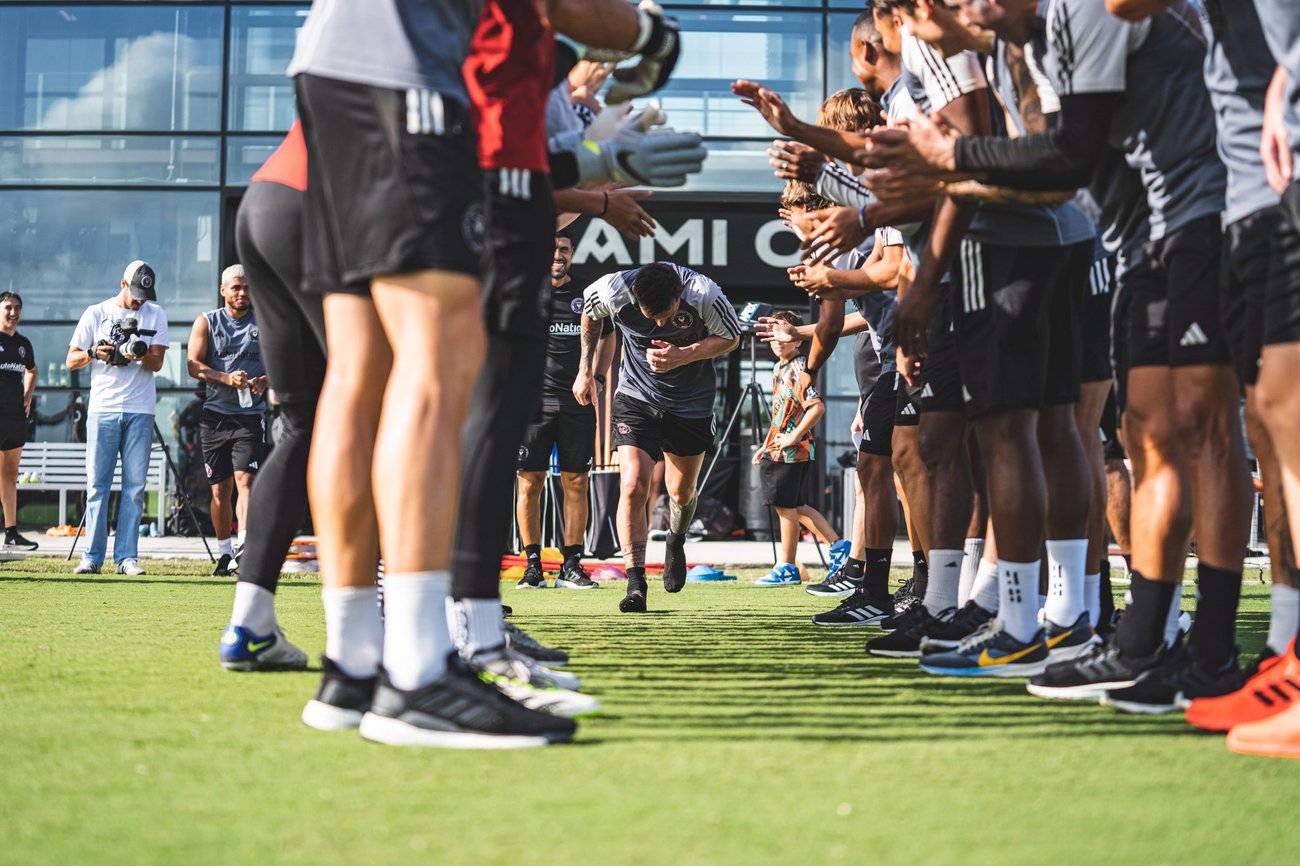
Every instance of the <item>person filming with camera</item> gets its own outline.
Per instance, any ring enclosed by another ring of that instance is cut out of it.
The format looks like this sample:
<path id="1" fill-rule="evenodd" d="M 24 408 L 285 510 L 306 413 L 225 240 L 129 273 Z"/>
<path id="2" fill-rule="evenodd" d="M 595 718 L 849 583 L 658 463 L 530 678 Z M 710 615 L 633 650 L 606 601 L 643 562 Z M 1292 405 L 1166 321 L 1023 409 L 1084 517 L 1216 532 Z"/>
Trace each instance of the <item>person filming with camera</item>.
<path id="1" fill-rule="evenodd" d="M 72 338 L 66 363 L 69 370 L 90 369 L 90 395 L 87 413 L 87 470 L 88 488 L 85 520 L 89 544 L 74 574 L 99 573 L 107 551 L 108 497 L 119 455 L 122 461 L 121 493 L 113 555 L 119 574 L 138 575 L 145 573 L 137 558 L 138 535 L 156 411 L 155 374 L 161 369 L 169 338 L 165 313 L 156 303 L 155 272 L 146 262 L 138 260 L 127 266 L 116 296 L 84 310 Z"/>

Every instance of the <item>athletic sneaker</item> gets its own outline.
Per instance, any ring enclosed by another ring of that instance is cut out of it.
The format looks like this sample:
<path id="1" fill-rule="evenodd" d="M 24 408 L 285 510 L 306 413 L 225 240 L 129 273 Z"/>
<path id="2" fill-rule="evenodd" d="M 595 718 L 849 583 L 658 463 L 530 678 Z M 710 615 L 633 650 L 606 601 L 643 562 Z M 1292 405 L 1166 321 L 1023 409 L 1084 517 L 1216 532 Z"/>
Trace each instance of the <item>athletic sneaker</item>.
<path id="1" fill-rule="evenodd" d="M 1045 642 L 1053 663 L 1070 660 L 1082 654 L 1091 646 L 1101 642 L 1091 627 L 1089 613 L 1085 610 L 1070 626 L 1060 626 L 1045 618 Z"/>
<path id="2" fill-rule="evenodd" d="M 526 566 L 524 574 L 515 587 L 518 589 L 539 588 L 547 588 L 548 586 L 543 572 L 539 564 L 530 563 Z"/>
<path id="3" fill-rule="evenodd" d="M 283 670 L 304 670 L 309 658 L 305 652 L 288 641 L 282 630 L 278 628 L 272 633 L 261 636 L 254 635 L 249 629 L 229 624 L 221 637 L 219 655 L 222 667 L 228 670 L 241 672 Z"/>
<path id="4" fill-rule="evenodd" d="M 619 611 L 624 612 L 646 612 L 647 608 L 646 598 L 649 586 L 644 578 L 629 578 L 625 597 L 619 602 Z"/>
<path id="5" fill-rule="evenodd" d="M 329 731 L 355 729 L 360 725 L 363 715 L 370 709 L 372 699 L 377 683 L 377 677 L 355 678 L 348 675 L 328 657 L 322 656 L 322 678 L 315 697 L 305 705 L 301 716 L 303 723 L 318 730 Z"/>
<path id="6" fill-rule="evenodd" d="M 1220 697 L 1195 698 L 1187 709 L 1186 718 L 1189 723 L 1203 729 L 1213 731 L 1229 731 L 1240 725 L 1262 720 L 1300 704 L 1300 660 L 1296 659 L 1292 648 L 1283 654 L 1260 662 L 1258 672 L 1237 691 Z"/>
<path id="7" fill-rule="evenodd" d="M 1239 724 L 1232 728 L 1227 737 L 1226 743 L 1229 750 L 1238 753 L 1272 757 L 1300 759 L 1300 705 L 1293 705 L 1287 709 L 1261 720 Z"/>
<path id="8" fill-rule="evenodd" d="M 945 610 L 937 617 L 933 616 L 923 604 L 915 604 L 902 614 L 896 616 L 897 628 L 886 634 L 868 641 L 865 648 L 866 652 L 876 656 L 894 658 L 915 658 L 921 656 L 921 643 L 928 634 L 939 631 L 954 612 L 952 609 Z"/>
<path id="9" fill-rule="evenodd" d="M 1107 692 L 1100 698 L 1100 704 L 1128 713 L 1156 715 L 1186 709 L 1194 699 L 1224 696 L 1236 691 L 1245 683 L 1236 652 L 1226 663 L 1216 669 L 1206 666 L 1191 647 L 1180 647 L 1168 653 L 1157 667 L 1141 675 L 1133 686 Z"/>
<path id="10" fill-rule="evenodd" d="M 575 589 L 582 590 L 599 589 L 600 585 L 590 578 L 580 562 L 574 561 L 563 566 L 555 582 L 555 588 Z"/>
<path id="11" fill-rule="evenodd" d="M 39 543 L 30 540 L 19 534 L 16 529 L 5 532 L 4 547 L 27 549 L 25 550 L 35 550 L 39 548 Z"/>
<path id="12" fill-rule="evenodd" d="M 528 708 L 568 718 L 574 718 L 597 714 L 602 707 L 596 699 L 564 686 L 537 666 L 528 662 L 524 657 L 506 652 L 489 654 L 479 654 L 469 660 L 469 665 L 483 681 L 491 684 L 507 696 Z"/>
<path id="13" fill-rule="evenodd" d="M 842 539 L 830 545 L 828 549 L 830 554 L 827 573 L 822 581 L 827 583 L 836 581 L 839 577 L 852 549 L 852 545 L 849 539 Z"/>
<path id="14" fill-rule="evenodd" d="M 123 560 L 118 564 L 117 571 L 118 574 L 133 576 L 139 576 L 147 574 L 136 558 L 128 558 Z"/>
<path id="15" fill-rule="evenodd" d="M 1040 674 L 1031 678 L 1027 688 L 1030 693 L 1046 699 L 1081 700 L 1099 700 L 1105 692 L 1132 686 L 1143 673 L 1157 666 L 1167 652 L 1163 645 L 1149 656 L 1132 658 L 1122 653 L 1115 640 L 1092 645 L 1074 659 L 1051 664 Z"/>
<path id="16" fill-rule="evenodd" d="M 229 554 L 222 554 L 219 558 L 213 572 L 213 576 L 220 576 L 224 577 L 231 576 L 232 573 L 230 568 L 233 557 Z"/>
<path id="17" fill-rule="evenodd" d="M 522 653 L 542 664 L 550 666 L 558 666 L 567 664 L 569 660 L 568 654 L 563 650 L 546 646 L 536 640 L 519 626 L 509 622 L 503 622 L 503 630 L 507 647 Z"/>
<path id="18" fill-rule="evenodd" d="M 821 598 L 843 598 L 852 594 L 861 584 L 850 578 L 839 576 L 834 579 L 810 584 L 805 588 L 807 593 Z"/>
<path id="19" fill-rule="evenodd" d="M 919 666 L 930 674 L 975 677 L 979 676 L 1006 677 L 1031 676 L 1042 672 L 1049 662 L 1049 655 L 1044 639 L 1045 631 L 1041 629 L 1028 641 L 1021 641 L 1006 631 L 1000 619 L 991 619 L 983 627 L 963 641 L 953 650 L 925 655 Z"/>
<path id="20" fill-rule="evenodd" d="M 800 572 L 797 566 L 790 564 L 777 565 L 766 575 L 756 579 L 755 586 L 765 587 L 798 586 L 802 583 Z"/>
<path id="21" fill-rule="evenodd" d="M 79 563 L 73 570 L 73 574 L 101 574 L 101 566 L 88 559 L 81 559 Z"/>
<path id="22" fill-rule="evenodd" d="M 932 631 L 926 633 L 920 642 L 920 649 L 922 654 L 944 651 L 954 649 L 964 640 L 994 618 L 995 614 L 984 609 L 973 600 L 969 600 L 961 609 L 957 610 L 953 618 Z"/>
<path id="23" fill-rule="evenodd" d="M 484 682 L 453 652 L 448 654 L 446 674 L 424 687 L 408 691 L 395 688 L 381 671 L 370 710 L 365 713 L 360 724 L 360 733 L 366 739 L 391 745 L 476 749 L 507 749 L 536 747 L 571 740 L 576 728 L 572 720 L 528 709 Z"/>
<path id="24" fill-rule="evenodd" d="M 663 584 L 665 591 L 671 593 L 680 592 L 685 584 L 687 569 L 686 559 L 684 549 L 685 537 L 669 531 L 667 538 L 664 557 Z"/>
<path id="25" fill-rule="evenodd" d="M 876 625 L 892 613 L 888 599 L 872 599 L 865 588 L 857 587 L 853 593 L 847 597 L 833 610 L 812 616 L 813 624 L 827 626 L 867 626 Z"/>

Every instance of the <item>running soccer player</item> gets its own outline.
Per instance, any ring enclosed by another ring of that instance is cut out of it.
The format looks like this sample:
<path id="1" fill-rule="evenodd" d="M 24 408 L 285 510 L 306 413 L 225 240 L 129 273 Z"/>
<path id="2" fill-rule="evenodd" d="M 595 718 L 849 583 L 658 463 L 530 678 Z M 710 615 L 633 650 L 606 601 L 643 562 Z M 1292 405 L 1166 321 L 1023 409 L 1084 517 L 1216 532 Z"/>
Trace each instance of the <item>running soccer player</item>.
<path id="1" fill-rule="evenodd" d="M 731 352 L 740 344 L 740 323 L 732 306 L 715 282 L 683 266 L 662 262 L 605 276 L 586 289 L 579 370 L 573 385 L 573 394 L 581 406 L 595 402 L 594 362 L 600 331 L 600 319 L 611 318 L 623 338 L 624 352 L 612 408 L 613 442 L 619 454 L 621 485 L 617 524 L 628 577 L 627 591 L 618 608 L 624 612 L 646 612 L 648 587 L 645 575 L 645 554 L 648 530 L 646 512 L 653 463 L 663 457 L 670 515 L 663 574 L 664 589 L 671 594 L 682 590 L 686 578 L 685 537 L 696 510 L 696 480 L 714 435 L 715 374 L 712 359 Z"/>
<path id="2" fill-rule="evenodd" d="M 555 236 L 550 276 L 551 305 L 540 418 L 529 424 L 519 451 L 518 465 L 517 522 L 527 562 L 518 588 L 543 588 L 547 585 L 541 565 L 541 498 L 553 448 L 558 450 L 561 487 L 563 491 L 563 564 L 554 584 L 557 588 L 592 589 L 600 587 L 587 574 L 580 563 L 588 519 L 588 474 L 593 462 L 596 427 L 595 407 L 579 405 L 571 389 L 578 370 L 584 298 L 575 288 L 569 273 L 573 254 L 573 239 L 564 233 Z M 604 387 L 605 377 L 603 369 L 593 375 L 598 387 Z M 612 330 L 606 328 L 601 340 L 612 341 Z M 598 348 L 597 358 L 607 354 Z"/>
<path id="3" fill-rule="evenodd" d="M 220 554 L 213 576 L 229 576 L 247 536 L 248 520 L 247 513 L 253 481 L 265 453 L 265 435 L 263 418 L 268 380 L 259 342 L 259 330 L 243 266 L 234 263 L 222 272 L 219 290 L 224 306 L 195 318 L 187 347 L 188 374 L 206 384 L 200 432 L 205 468 L 212 495 L 212 519 Z M 231 532 L 232 510 L 239 526 L 237 541 L 232 545 Z M 231 503 L 237 489 L 239 503 Z"/>
<path id="4" fill-rule="evenodd" d="M 40 545 L 20 535 L 17 526 L 17 481 L 22 450 L 27 440 L 28 418 L 31 414 L 37 375 L 33 348 L 29 340 L 16 330 L 22 316 L 22 298 L 15 292 L 7 291 L 0 294 L 0 432 L 0 495 L 5 523 L 4 547 L 34 550 Z"/>

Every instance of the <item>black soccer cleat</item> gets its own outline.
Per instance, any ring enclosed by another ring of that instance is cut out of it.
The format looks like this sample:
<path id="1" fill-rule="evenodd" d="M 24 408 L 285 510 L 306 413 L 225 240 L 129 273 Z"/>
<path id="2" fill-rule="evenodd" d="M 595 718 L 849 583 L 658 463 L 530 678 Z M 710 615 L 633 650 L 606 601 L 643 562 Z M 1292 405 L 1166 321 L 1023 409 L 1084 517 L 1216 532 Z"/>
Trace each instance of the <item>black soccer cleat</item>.
<path id="1" fill-rule="evenodd" d="M 329 731 L 353 729 L 359 726 L 365 713 L 371 708 L 372 699 L 377 683 L 377 677 L 355 678 L 348 675 L 334 662 L 327 657 L 322 656 L 322 679 L 315 698 L 304 706 L 301 720 L 312 728 Z"/>
<path id="2" fill-rule="evenodd" d="M 647 608 L 646 598 L 648 590 L 648 585 L 644 578 L 629 578 L 625 597 L 619 603 L 620 612 L 646 612 Z"/>
<path id="3" fill-rule="evenodd" d="M 213 572 L 213 576 L 218 576 L 225 577 L 232 576 L 231 566 L 232 558 L 230 554 L 223 554 L 219 558 Z"/>
<path id="4" fill-rule="evenodd" d="M 664 562 L 663 583 L 665 591 L 671 593 L 681 592 L 686 582 L 687 567 L 684 549 L 685 536 L 670 532 L 667 534 Z"/>
<path id="5" fill-rule="evenodd" d="M 6 531 L 4 542 L 4 547 L 31 550 L 35 550 L 39 548 L 39 543 L 30 540 L 18 533 L 16 529 Z"/>

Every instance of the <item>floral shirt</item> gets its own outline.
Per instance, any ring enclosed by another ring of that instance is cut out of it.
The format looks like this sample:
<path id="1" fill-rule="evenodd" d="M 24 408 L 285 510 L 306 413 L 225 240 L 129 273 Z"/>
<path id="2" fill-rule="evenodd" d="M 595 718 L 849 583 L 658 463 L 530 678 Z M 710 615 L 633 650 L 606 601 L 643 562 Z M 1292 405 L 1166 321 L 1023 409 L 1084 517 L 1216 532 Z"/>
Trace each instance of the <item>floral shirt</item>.
<path id="1" fill-rule="evenodd" d="M 810 385 L 801 399 L 798 395 L 800 375 L 806 370 L 806 360 L 802 355 L 787 361 L 779 361 L 773 371 L 772 418 L 768 441 L 777 435 L 791 433 L 801 424 L 808 407 L 822 401 L 815 387 Z M 791 447 L 783 449 L 775 456 L 770 450 L 764 458 L 786 463 L 808 462 L 814 457 L 814 435 L 810 430 Z"/>

